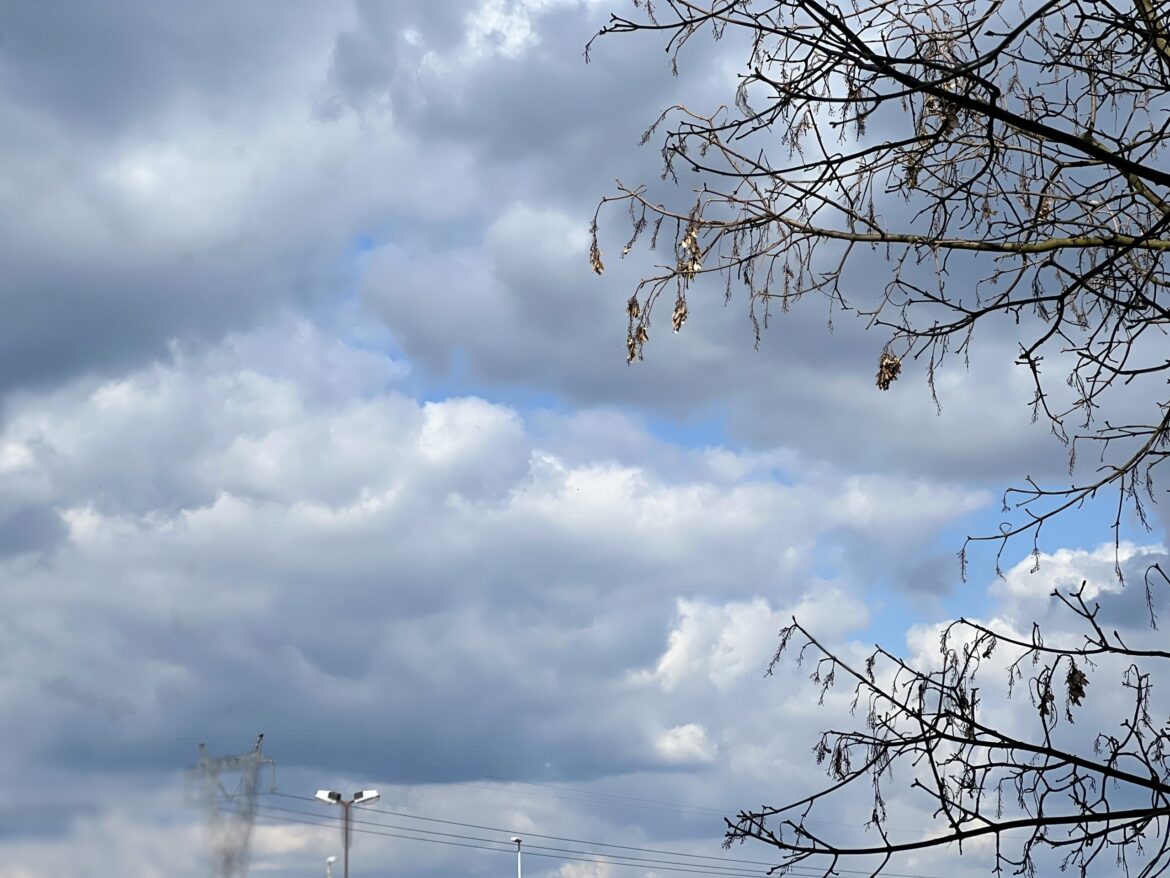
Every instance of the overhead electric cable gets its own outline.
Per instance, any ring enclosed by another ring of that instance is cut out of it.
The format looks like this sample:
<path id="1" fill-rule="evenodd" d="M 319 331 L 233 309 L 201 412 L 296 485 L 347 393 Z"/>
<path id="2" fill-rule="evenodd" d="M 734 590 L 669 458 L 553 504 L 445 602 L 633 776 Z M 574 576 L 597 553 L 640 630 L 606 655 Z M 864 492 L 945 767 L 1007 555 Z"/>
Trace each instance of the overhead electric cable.
<path id="1" fill-rule="evenodd" d="M 542 782 L 511 780 L 483 773 L 471 774 L 509 785 L 504 787 L 460 781 L 395 782 L 386 776 L 370 778 L 406 786 L 429 784 L 491 790 L 515 795 L 538 796 L 593 805 L 614 805 L 620 807 L 699 815 L 707 814 L 723 818 L 739 809 L 718 809 L 706 806 L 694 806 L 671 803 L 656 799 L 581 789 Z M 290 744 L 351 755 L 378 762 L 387 762 L 431 768 L 451 774 L 461 774 L 457 770 L 426 762 L 382 756 L 346 748 L 277 735 L 268 735 L 266 739 L 269 743 L 280 741 Z M 354 765 L 322 763 L 291 756 L 284 762 L 323 768 L 354 770 Z M 857 824 L 816 818 L 806 818 L 805 822 L 810 824 L 854 828 Z M 921 830 L 886 826 L 886 832 L 918 836 Z M 596 798 L 581 798 L 540 791 L 544 788 L 571 792 Z M 398 816 L 422 820 L 431 819 L 395 812 L 384 812 Z M 529 792 L 515 790 L 516 785 L 536 789 Z M 737 860 L 755 865 L 771 865 L 757 861 Z M 468 828 L 496 829 L 468 824 Z M 725 862 L 731 858 L 710 857 L 715 860 Z M 368 766 L 361 766 L 361 770 L 368 773 Z M 219 736 L 224 739 L 244 736 Z M 550 835 L 549 840 L 562 840 Z M 861 874 L 869 874 L 861 870 L 856 870 Z"/>
<path id="2" fill-rule="evenodd" d="M 736 863 L 761 866 L 769 868 L 776 864 L 770 862 L 740 859 L 713 855 L 693 854 L 676 851 L 663 850 L 544 834 L 524 830 L 525 837 L 592 846 L 671 856 L 680 856 L 712 860 L 718 862 Z M 519 830 L 418 815 L 389 809 L 368 807 L 362 813 L 374 813 L 431 823 L 435 823 L 469 829 L 504 833 L 510 835 L 518 834 Z M 300 796 L 284 793 L 276 792 L 269 795 L 309 802 L 315 801 L 310 797 Z"/>
<path id="3" fill-rule="evenodd" d="M 514 853 L 514 848 L 509 842 L 486 840 L 487 844 L 474 844 L 469 841 L 454 841 L 423 837 L 378 829 L 362 828 L 356 824 L 379 827 L 384 824 L 353 818 L 350 831 L 428 843 L 476 849 L 499 853 Z M 626 862 L 617 857 L 590 856 L 584 851 L 570 851 L 562 853 L 531 851 L 526 846 L 525 855 L 565 861 L 601 863 L 634 868 L 647 868 L 647 862 Z M 269 806 L 260 806 L 257 813 L 258 819 L 269 819 L 325 827 L 335 826 L 333 821 L 323 821 L 316 815 L 291 809 L 277 809 L 297 816 L 268 813 L 273 809 Z M 677 867 L 665 862 L 658 865 L 660 871 L 713 876 L 717 878 L 742 878 L 746 875 L 765 876 L 766 872 L 730 872 L 719 870 Z"/>
<path id="4" fill-rule="evenodd" d="M 598 848 L 610 848 L 648 854 L 712 861 L 721 864 L 738 864 L 760 866 L 770 870 L 777 864 L 773 861 L 762 861 L 642 847 L 544 834 L 523 830 L 525 837 L 575 844 Z M 424 822 L 499 833 L 509 837 L 519 834 L 521 830 L 418 815 L 382 808 L 369 807 L 363 809 L 362 814 L 380 814 Z M 275 792 L 267 795 L 308 802 L 315 801 L 310 797 Z M 883 872 L 889 878 L 928 878 L 928 876 L 905 873 Z M 869 875 L 871 871 L 836 868 L 835 872 Z M 728 866 L 726 870 L 759 875 L 759 871 L 740 869 L 736 866 Z M 524 849 L 537 848 L 554 851 L 563 849 L 537 845 L 526 844 Z M 428 831 L 409 827 L 394 827 L 421 833 Z M 600 852 L 602 856 L 624 857 L 623 855 Z M 470 838 L 452 832 L 455 837 Z M 700 863 L 688 863 L 687 865 L 705 865 Z M 644 859 L 636 857 L 625 857 L 627 859 Z M 380 826 L 388 825 L 365 821 Z M 495 841 L 487 839 L 476 839 L 486 841 Z"/>
<path id="5" fill-rule="evenodd" d="M 514 849 L 508 841 L 488 841 L 487 845 L 422 837 L 376 829 L 368 829 L 355 826 L 352 831 L 368 834 L 449 846 L 510 854 L 514 853 Z M 624 862 L 622 858 L 612 855 L 578 856 L 589 852 L 577 851 L 566 853 L 543 853 L 539 851 L 530 851 L 526 846 L 525 855 L 563 861 L 601 863 L 622 867 L 646 869 L 648 861 Z M 334 822 L 322 821 L 317 815 L 292 809 L 278 809 L 301 817 L 289 817 L 268 813 L 274 807 L 262 805 L 257 817 L 261 819 L 332 828 Z M 765 871 L 752 872 L 742 871 L 734 872 L 712 869 L 700 869 L 682 868 L 663 862 L 657 871 L 713 876 L 717 878 L 742 878 L 745 874 L 765 876 Z M 823 875 L 822 871 L 794 865 L 787 873 L 805 878 Z M 374 822 L 354 818 L 353 823 L 383 826 Z M 901 878 L 937 878 L 937 876 L 915 875 Z"/>
<path id="6" fill-rule="evenodd" d="M 552 853 L 587 854 L 621 860 L 633 861 L 628 865 L 647 864 L 658 866 L 676 866 L 691 867 L 704 865 L 699 863 L 672 861 L 618 854 L 600 853 L 595 851 L 571 849 L 526 843 L 524 849 L 526 853 L 536 850 L 544 850 Z M 431 830 L 418 829 L 392 824 L 380 823 L 375 821 L 351 818 L 351 823 L 357 823 L 389 829 L 455 838 L 465 841 L 475 841 L 493 844 L 505 844 L 495 839 Z M 760 869 L 744 869 L 734 867 L 712 871 L 708 866 L 699 871 L 708 874 L 719 874 L 733 878 L 747 876 L 760 876 L 764 874 Z M 275 806 L 263 805 L 264 809 L 311 816 L 317 816 L 309 812 Z M 363 815 L 373 809 L 363 809 Z M 689 868 L 681 871 L 697 871 Z M 682 854 L 684 857 L 692 855 Z"/>

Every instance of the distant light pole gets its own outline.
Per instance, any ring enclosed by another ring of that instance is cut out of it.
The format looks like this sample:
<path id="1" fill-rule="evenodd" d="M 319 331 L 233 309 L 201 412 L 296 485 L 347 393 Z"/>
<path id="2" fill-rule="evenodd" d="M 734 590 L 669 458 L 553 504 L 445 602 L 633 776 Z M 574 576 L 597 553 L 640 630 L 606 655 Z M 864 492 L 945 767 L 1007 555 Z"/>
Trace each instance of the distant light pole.
<path id="1" fill-rule="evenodd" d="M 516 844 L 517 852 L 517 862 L 516 869 L 517 878 L 522 878 L 522 856 L 521 852 L 522 840 L 520 837 L 513 837 L 509 840 Z"/>
<path id="2" fill-rule="evenodd" d="M 379 794 L 377 790 L 365 790 L 359 791 L 349 800 L 344 800 L 340 793 L 327 790 L 317 790 L 315 798 L 325 803 L 341 805 L 343 809 L 343 828 L 344 878 L 349 878 L 350 815 L 350 807 L 354 804 L 369 804 L 379 799 Z M 330 869 L 331 876 L 331 862 L 327 860 L 327 865 Z"/>
<path id="3" fill-rule="evenodd" d="M 332 865 L 337 859 L 337 855 L 332 855 L 326 858 L 327 875 L 326 878 L 332 878 Z"/>

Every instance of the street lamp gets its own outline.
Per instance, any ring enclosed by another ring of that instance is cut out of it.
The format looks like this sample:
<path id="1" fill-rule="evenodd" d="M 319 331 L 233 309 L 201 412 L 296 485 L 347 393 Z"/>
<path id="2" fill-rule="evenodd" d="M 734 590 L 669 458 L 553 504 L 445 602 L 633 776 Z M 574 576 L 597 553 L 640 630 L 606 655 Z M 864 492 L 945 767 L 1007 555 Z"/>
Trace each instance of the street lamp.
<path id="1" fill-rule="evenodd" d="M 326 858 L 327 875 L 326 878 L 332 878 L 332 865 L 337 859 L 337 855 L 332 855 Z"/>
<path id="2" fill-rule="evenodd" d="M 521 851 L 522 839 L 519 837 L 513 837 L 509 840 L 516 844 L 517 852 L 517 878 L 522 878 L 522 872 Z"/>
<path id="3" fill-rule="evenodd" d="M 379 799 L 379 794 L 377 790 L 364 790 L 356 792 L 351 800 L 344 800 L 340 793 L 327 790 L 317 790 L 315 798 L 325 803 L 341 805 L 343 809 L 343 826 L 344 878 L 349 878 L 350 814 L 350 807 L 355 804 L 369 804 Z M 331 867 L 331 862 L 327 860 L 327 866 Z"/>

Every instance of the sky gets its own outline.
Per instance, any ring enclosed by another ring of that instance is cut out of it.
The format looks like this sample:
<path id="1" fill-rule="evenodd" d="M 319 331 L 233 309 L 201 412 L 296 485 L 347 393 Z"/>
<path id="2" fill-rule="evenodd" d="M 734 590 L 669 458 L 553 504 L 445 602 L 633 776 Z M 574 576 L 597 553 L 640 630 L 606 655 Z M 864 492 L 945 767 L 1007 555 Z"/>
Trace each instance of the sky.
<path id="1" fill-rule="evenodd" d="M 719 849 L 724 815 L 812 790 L 822 776 L 809 755 L 820 729 L 845 721 L 847 700 L 818 705 L 802 670 L 763 674 L 791 615 L 851 656 L 875 641 L 928 660 L 930 632 L 959 612 L 1012 623 L 1051 616 L 1045 594 L 1089 577 L 1098 590 L 1115 590 L 1109 509 L 1088 509 L 1048 533 L 1041 570 L 1032 575 L 1027 541 L 1008 546 L 1001 580 L 981 548 L 964 583 L 955 558 L 966 534 L 995 532 L 1001 490 L 1028 475 L 1059 477 L 1065 450 L 1030 416 L 1028 374 L 1015 366 L 1011 327 L 990 328 L 967 368 L 952 363 L 939 374 L 941 415 L 913 364 L 887 393 L 873 387 L 883 337 L 810 305 L 773 322 L 757 351 L 745 301 L 694 295 L 684 331 L 654 335 L 644 363 L 625 363 L 625 302 L 654 254 L 615 258 L 627 231 L 620 211 L 603 217 L 604 276 L 589 271 L 589 223 L 598 200 L 621 181 L 657 180 L 659 155 L 640 135 L 666 105 L 731 101 L 739 57 L 729 45 L 695 40 L 675 77 L 654 38 L 603 39 L 584 63 L 583 46 L 624 0 L 324 0 L 73 3 L 0 3 L 0 588 L 0 878 L 210 875 L 213 833 L 191 773 L 203 740 L 213 755 L 244 754 L 261 731 L 276 780 L 263 775 L 250 874 L 310 877 L 341 847 L 333 810 L 304 800 L 319 788 L 382 791 L 364 829 L 427 828 L 450 836 L 355 835 L 353 875 L 511 875 L 511 834 L 658 850 L 641 868 L 526 854 L 525 873 L 552 878 L 668 877 L 662 850 L 771 862 L 766 848 Z M 1127 526 L 1121 559 L 1131 578 L 1166 553 L 1166 520 L 1147 533 Z M 960 865 L 927 854 L 894 868 L 909 875 L 987 874 L 978 848 Z M 905 797 L 896 832 L 929 832 L 929 816 Z M 1142 601 L 1123 594 L 1117 625 L 1141 629 Z M 867 812 L 858 802 L 833 825 L 849 829 Z"/>

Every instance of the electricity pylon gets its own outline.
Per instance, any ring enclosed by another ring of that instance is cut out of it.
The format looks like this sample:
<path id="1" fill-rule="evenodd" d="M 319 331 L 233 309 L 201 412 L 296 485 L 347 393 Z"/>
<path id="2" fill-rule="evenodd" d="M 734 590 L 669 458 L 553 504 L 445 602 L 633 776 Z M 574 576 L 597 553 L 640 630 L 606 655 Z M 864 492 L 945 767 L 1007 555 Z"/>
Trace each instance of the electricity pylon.
<path id="1" fill-rule="evenodd" d="M 246 878 L 250 840 L 255 818 L 256 804 L 261 768 L 266 765 L 271 769 L 271 791 L 275 791 L 275 763 L 262 752 L 263 736 L 261 732 L 248 754 L 214 757 L 208 755 L 206 745 L 199 743 L 199 761 L 194 771 L 199 780 L 201 796 L 206 813 L 209 843 L 211 848 L 213 875 L 217 878 Z M 236 773 L 237 781 L 231 791 L 225 786 L 222 775 Z"/>

